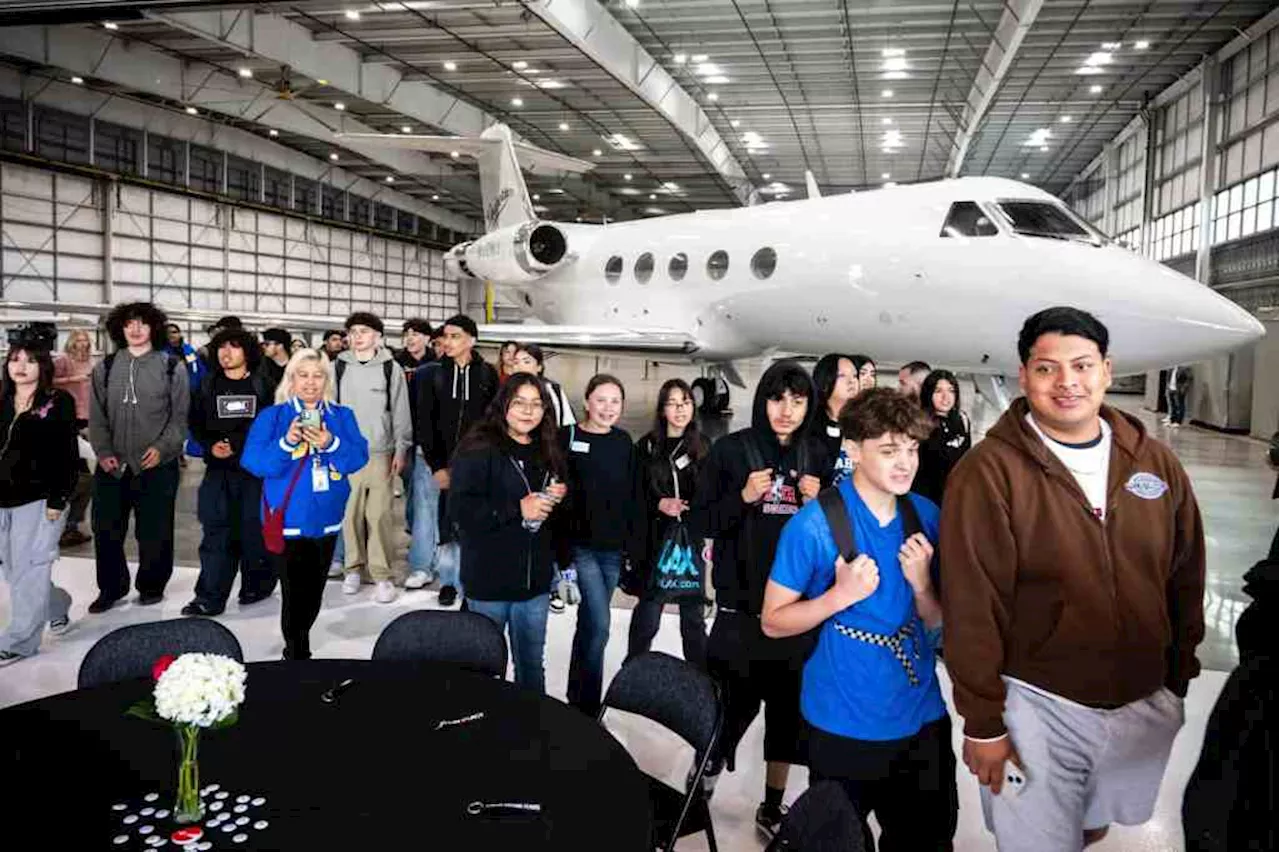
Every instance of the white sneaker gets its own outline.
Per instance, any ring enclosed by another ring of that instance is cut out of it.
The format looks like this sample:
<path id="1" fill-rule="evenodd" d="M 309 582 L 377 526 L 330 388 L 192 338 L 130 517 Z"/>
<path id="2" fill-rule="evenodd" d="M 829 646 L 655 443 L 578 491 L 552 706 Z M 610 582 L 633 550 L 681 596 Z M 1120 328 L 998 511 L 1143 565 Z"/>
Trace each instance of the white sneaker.
<path id="1" fill-rule="evenodd" d="M 394 585 L 391 580 L 379 580 L 376 584 L 374 597 L 376 602 L 384 604 L 390 603 L 394 601 L 398 594 Z"/>
<path id="2" fill-rule="evenodd" d="M 347 572 L 343 578 L 342 587 L 343 593 L 350 595 L 358 593 L 361 587 L 361 580 L 360 573 L 357 569 L 356 571 Z"/>
<path id="3" fill-rule="evenodd" d="M 435 579 L 432 572 L 428 571 L 412 571 L 406 578 L 404 583 L 405 589 L 420 589 L 430 584 Z"/>
<path id="4" fill-rule="evenodd" d="M 345 572 L 343 563 L 334 561 L 329 567 L 328 574 L 328 579 L 335 579 L 342 578 Z"/>

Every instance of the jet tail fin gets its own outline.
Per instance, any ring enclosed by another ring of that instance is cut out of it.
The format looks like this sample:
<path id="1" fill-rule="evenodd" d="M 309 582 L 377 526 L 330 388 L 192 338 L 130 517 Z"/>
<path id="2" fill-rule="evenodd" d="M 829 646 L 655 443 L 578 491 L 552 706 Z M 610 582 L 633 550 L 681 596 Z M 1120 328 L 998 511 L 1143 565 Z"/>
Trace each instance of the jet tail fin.
<path id="1" fill-rule="evenodd" d="M 506 124 L 497 123 L 483 131 L 479 137 L 455 137 L 402 134 L 339 134 L 339 138 L 347 140 L 355 147 L 362 145 L 397 148 L 474 157 L 479 166 L 486 232 L 537 219 L 521 170 L 521 166 L 537 174 L 560 172 L 582 173 L 594 168 L 594 164 L 514 140 Z"/>
<path id="2" fill-rule="evenodd" d="M 812 199 L 821 197 L 821 193 L 812 171 L 806 169 L 805 174 L 805 179 L 807 191 L 807 198 Z"/>

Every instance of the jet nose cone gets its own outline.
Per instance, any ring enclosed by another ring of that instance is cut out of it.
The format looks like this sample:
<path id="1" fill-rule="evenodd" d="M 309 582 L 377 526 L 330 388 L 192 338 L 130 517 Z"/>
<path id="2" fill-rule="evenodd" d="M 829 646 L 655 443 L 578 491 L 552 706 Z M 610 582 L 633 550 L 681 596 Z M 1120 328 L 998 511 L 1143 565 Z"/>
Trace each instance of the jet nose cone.
<path id="1" fill-rule="evenodd" d="M 1208 287 L 1204 287 L 1193 314 L 1184 320 L 1189 323 L 1198 325 L 1205 330 L 1207 341 L 1219 341 L 1213 348 L 1221 350 L 1230 350 L 1257 341 L 1265 335 L 1265 329 L 1261 322 L 1246 310 Z"/>

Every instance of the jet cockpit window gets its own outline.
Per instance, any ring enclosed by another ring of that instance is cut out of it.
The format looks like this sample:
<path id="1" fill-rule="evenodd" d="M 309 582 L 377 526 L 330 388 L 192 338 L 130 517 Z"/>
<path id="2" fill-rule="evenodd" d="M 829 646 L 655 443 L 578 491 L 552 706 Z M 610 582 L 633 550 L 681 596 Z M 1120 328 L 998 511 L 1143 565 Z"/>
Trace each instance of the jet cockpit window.
<path id="1" fill-rule="evenodd" d="M 634 273 L 637 280 L 640 284 L 647 284 L 651 278 L 654 270 L 654 258 L 651 253 L 645 252 L 637 258 L 634 268 Z"/>
<path id="2" fill-rule="evenodd" d="M 941 237 L 985 237 L 998 235 L 999 230 L 984 210 L 973 201 L 953 202 L 940 234 Z"/>
<path id="3" fill-rule="evenodd" d="M 723 250 L 717 250 L 710 255 L 707 261 L 707 273 L 710 278 L 717 281 L 722 279 L 726 275 L 729 265 L 729 258 L 727 253 Z"/>
<path id="4" fill-rule="evenodd" d="M 668 268 L 668 274 L 673 281 L 682 281 L 686 274 L 688 269 L 688 258 L 686 254 L 682 253 L 677 253 L 671 258 Z"/>
<path id="5" fill-rule="evenodd" d="M 605 277 L 610 284 L 616 284 L 620 279 L 623 269 L 623 259 L 619 256 L 613 256 L 607 262 L 605 268 Z"/>
<path id="6" fill-rule="evenodd" d="M 1003 199 L 998 202 L 997 208 L 1004 215 L 1015 232 L 1022 235 L 1064 240 L 1079 240 L 1100 244 L 1106 240 L 1100 233 L 1096 232 L 1058 205 L 1045 201 Z"/>

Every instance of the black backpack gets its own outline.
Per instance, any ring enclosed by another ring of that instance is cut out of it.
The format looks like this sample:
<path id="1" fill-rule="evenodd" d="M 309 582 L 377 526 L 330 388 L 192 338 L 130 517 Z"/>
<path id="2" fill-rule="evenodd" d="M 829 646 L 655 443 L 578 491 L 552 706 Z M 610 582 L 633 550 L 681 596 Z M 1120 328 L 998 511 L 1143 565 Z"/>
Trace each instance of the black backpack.
<path id="1" fill-rule="evenodd" d="M 844 499 L 836 487 L 821 490 L 818 499 L 837 546 L 839 553 L 847 562 L 851 562 L 859 553 L 854 528 L 848 516 Z M 900 495 L 896 499 L 897 509 L 903 523 L 903 536 L 904 542 L 913 535 L 923 531 L 919 517 L 914 505 L 907 495 Z"/>
<path id="2" fill-rule="evenodd" d="M 111 371 L 118 350 L 109 353 L 104 356 L 102 363 L 104 369 L 102 387 L 100 399 L 104 401 L 101 406 L 103 418 L 110 424 L 109 410 L 105 402 L 108 390 Z M 175 356 L 168 352 L 163 352 L 166 359 L 166 379 L 171 383 L 179 362 Z M 171 410 L 169 416 L 170 420 L 172 416 Z M 166 421 L 165 429 L 169 423 Z"/>
<path id="3" fill-rule="evenodd" d="M 391 413 L 391 385 L 393 371 L 400 365 L 393 359 L 389 359 L 383 362 L 383 370 L 386 389 L 385 410 Z M 337 403 L 341 404 L 342 400 L 341 393 L 341 381 L 346 368 L 347 362 L 343 360 L 338 360 L 334 362 L 335 380 L 335 394 Z"/>

